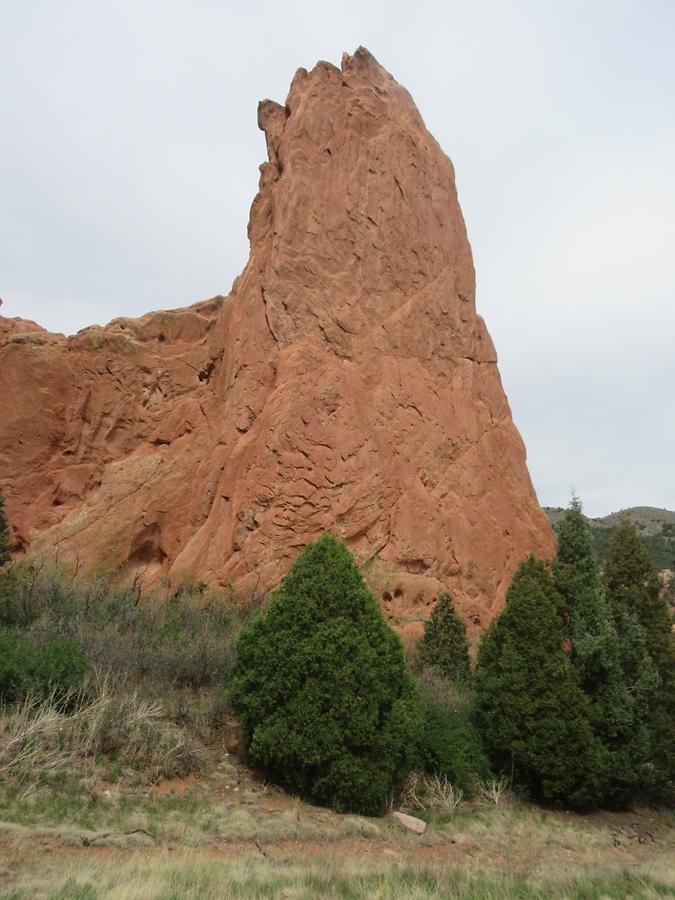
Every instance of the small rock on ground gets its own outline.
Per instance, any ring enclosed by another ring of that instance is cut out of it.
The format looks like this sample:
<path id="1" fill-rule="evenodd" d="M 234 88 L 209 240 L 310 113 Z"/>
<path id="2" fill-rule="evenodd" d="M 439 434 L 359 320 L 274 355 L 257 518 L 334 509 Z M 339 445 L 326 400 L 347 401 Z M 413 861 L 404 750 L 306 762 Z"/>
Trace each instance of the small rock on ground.
<path id="1" fill-rule="evenodd" d="M 421 819 L 399 812 L 393 812 L 392 817 L 398 821 L 405 828 L 419 834 L 423 834 L 426 829 L 426 823 Z"/>

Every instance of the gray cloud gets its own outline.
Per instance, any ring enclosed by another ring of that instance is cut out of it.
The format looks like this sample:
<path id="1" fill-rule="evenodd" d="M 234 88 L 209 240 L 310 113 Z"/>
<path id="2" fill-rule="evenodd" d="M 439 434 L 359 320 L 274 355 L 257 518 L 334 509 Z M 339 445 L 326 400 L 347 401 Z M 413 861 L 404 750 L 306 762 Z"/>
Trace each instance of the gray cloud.
<path id="1" fill-rule="evenodd" d="M 39 1 L 4 5 L 0 45 L 0 120 L 4 126 L 0 155 L 0 288 L 4 314 L 33 318 L 54 330 L 70 331 L 122 315 L 186 304 L 228 290 L 248 256 L 245 228 L 265 143 L 255 124 L 256 102 L 267 95 L 283 101 L 294 69 L 365 44 L 412 94 L 429 127 L 456 165 L 459 190 L 477 265 L 478 303 L 499 350 L 501 373 L 528 452 L 531 473 L 542 504 L 564 504 L 573 485 L 593 516 L 635 503 L 675 507 L 672 456 L 675 443 L 675 169 L 675 6 L 668 0 L 566 2 L 345 2 L 332 6 L 301 1 L 252 3 L 120 1 L 115 4 Z"/>

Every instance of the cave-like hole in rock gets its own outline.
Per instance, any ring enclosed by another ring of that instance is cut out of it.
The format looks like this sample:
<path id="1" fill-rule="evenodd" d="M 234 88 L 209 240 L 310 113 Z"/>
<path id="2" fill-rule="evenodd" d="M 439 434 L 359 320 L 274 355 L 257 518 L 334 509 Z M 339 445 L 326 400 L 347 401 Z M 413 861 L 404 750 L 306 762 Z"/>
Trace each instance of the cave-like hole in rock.
<path id="1" fill-rule="evenodd" d="M 153 572 L 160 568 L 167 556 L 160 544 L 160 528 L 154 524 L 143 529 L 136 537 L 132 545 L 132 551 L 128 558 L 128 564 L 131 570 L 145 570 Z"/>

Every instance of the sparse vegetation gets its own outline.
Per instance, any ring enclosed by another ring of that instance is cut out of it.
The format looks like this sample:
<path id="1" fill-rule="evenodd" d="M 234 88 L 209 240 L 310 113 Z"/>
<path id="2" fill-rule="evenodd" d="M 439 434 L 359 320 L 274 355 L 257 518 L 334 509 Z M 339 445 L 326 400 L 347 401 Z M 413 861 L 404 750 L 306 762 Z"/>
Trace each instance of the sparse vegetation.
<path id="1" fill-rule="evenodd" d="M 99 674 L 114 673 L 117 683 L 126 682 L 156 696 L 182 690 L 206 689 L 223 692 L 233 660 L 235 638 L 241 624 L 255 609 L 245 609 L 224 593 L 188 586 L 174 593 L 161 589 L 142 595 L 137 585 L 118 587 L 107 577 L 72 578 L 57 564 L 33 561 L 16 566 L 0 580 L 0 626 L 13 629 L 30 643 L 41 645 L 48 639 L 67 638 L 77 641 L 91 669 Z"/>
<path id="2" fill-rule="evenodd" d="M 428 810 L 436 814 L 452 814 L 460 804 L 464 796 L 463 790 L 457 787 L 447 776 L 436 774 L 430 775 L 417 772 L 411 772 L 406 780 L 399 798 L 400 807 L 416 810 Z"/>
<path id="3" fill-rule="evenodd" d="M 0 764 L 6 784 L 25 784 L 27 778 L 35 789 L 58 789 L 65 780 L 79 785 L 99 776 L 103 768 L 111 781 L 149 783 L 198 770 L 204 750 L 212 744 L 227 714 L 225 692 L 234 654 L 234 641 L 242 622 L 255 613 L 255 607 L 246 612 L 231 599 L 196 585 L 169 595 L 159 590 L 143 597 L 137 585 L 117 587 L 104 577 L 72 578 L 59 565 L 34 561 L 16 565 L 0 576 L 0 714 Z"/>
<path id="4" fill-rule="evenodd" d="M 93 774 L 103 758 L 111 760 L 120 773 L 125 769 L 141 775 L 149 783 L 186 774 L 199 767 L 199 752 L 187 733 L 168 721 L 160 703 L 141 698 L 136 692 L 126 693 L 114 692 L 108 682 L 96 686 L 92 699 L 74 698 L 65 713 L 61 695 L 53 695 L 42 701 L 26 698 L 4 717 L 0 743 L 0 777 L 7 782 L 30 792 L 45 784 L 58 785 L 69 779 L 75 783 Z"/>
<path id="5" fill-rule="evenodd" d="M 482 783 L 479 794 L 481 798 L 487 800 L 495 805 L 499 805 L 512 797 L 510 789 L 511 787 L 510 779 L 504 775 L 496 777 L 489 777 Z"/>
<path id="6" fill-rule="evenodd" d="M 97 331 L 89 330 L 87 333 L 87 337 L 89 341 L 90 345 L 93 350 L 96 350 L 100 348 L 102 344 L 102 340 L 100 335 Z"/>

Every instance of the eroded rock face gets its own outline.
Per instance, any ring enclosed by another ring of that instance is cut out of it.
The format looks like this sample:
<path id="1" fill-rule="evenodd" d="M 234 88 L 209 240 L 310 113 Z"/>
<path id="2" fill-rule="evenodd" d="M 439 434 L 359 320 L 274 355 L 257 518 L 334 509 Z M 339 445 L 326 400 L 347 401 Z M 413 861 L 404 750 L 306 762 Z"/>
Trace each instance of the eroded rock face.
<path id="1" fill-rule="evenodd" d="M 526 467 L 525 452 L 501 385 L 493 345 L 474 304 L 474 271 L 451 164 L 427 130 L 408 93 L 362 48 L 337 67 L 327 63 L 296 73 L 285 106 L 263 100 L 257 114 L 269 148 L 249 220 L 250 260 L 230 293 L 185 309 L 114 321 L 70 337 L 48 334 L 35 325 L 0 318 L 0 481 L 21 549 L 52 551 L 86 566 L 106 558 L 144 575 L 232 583 L 240 593 L 277 583 L 301 547 L 328 528 L 369 564 L 371 579 L 392 621 L 412 631 L 440 588 L 449 589 L 472 626 L 484 627 L 501 604 L 516 563 L 529 552 L 548 558 L 554 550 L 551 528 L 537 502 Z"/>

